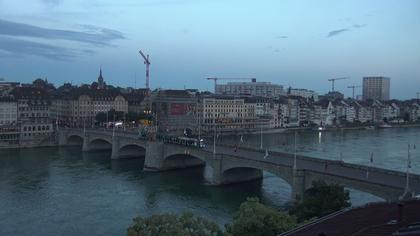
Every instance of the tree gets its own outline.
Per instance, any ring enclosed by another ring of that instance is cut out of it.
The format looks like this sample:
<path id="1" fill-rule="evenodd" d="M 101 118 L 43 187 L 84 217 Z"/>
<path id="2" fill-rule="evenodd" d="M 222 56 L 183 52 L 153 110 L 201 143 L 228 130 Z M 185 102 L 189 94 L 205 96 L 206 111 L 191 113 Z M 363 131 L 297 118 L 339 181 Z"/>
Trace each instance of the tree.
<path id="1" fill-rule="evenodd" d="M 342 209 L 351 205 L 349 201 L 349 190 L 344 190 L 343 186 L 336 184 L 331 184 L 329 185 L 322 181 L 313 181 L 313 187 L 304 192 L 302 202 L 295 204 L 291 209 L 289 213 L 296 216 L 299 222 L 310 219 L 316 217 L 322 217 L 329 214 Z"/>
<path id="2" fill-rule="evenodd" d="M 110 109 L 112 110 L 108 111 L 108 117 L 109 121 L 114 121 L 114 117 L 115 119 L 115 121 L 124 120 L 124 112 L 122 111 L 117 111 L 114 109 Z"/>
<path id="3" fill-rule="evenodd" d="M 140 113 L 129 111 L 127 114 L 127 121 L 131 122 L 133 121 L 138 122 L 140 119 L 144 119 L 145 115 L 146 114 Z"/>
<path id="4" fill-rule="evenodd" d="M 226 234 L 234 236 L 267 236 L 276 235 L 291 229 L 297 225 L 295 217 L 288 214 L 266 206 L 260 203 L 258 198 L 248 198 L 247 201 L 241 204 L 239 211 L 235 213 L 232 224 L 226 224 Z"/>
<path id="5" fill-rule="evenodd" d="M 47 81 L 40 78 L 36 78 L 38 79 L 35 79 L 32 83 L 35 87 L 42 88 L 46 88 L 47 84 Z"/>
<path id="6" fill-rule="evenodd" d="M 133 225 L 127 229 L 127 236 L 153 235 L 166 236 L 191 236 L 195 235 L 200 236 L 219 236 L 223 235 L 223 234 L 218 225 L 202 217 L 197 217 L 190 213 L 183 213 L 180 217 L 173 214 L 152 215 L 152 216 L 146 218 L 138 217 L 133 220 Z"/>
<path id="7" fill-rule="evenodd" d="M 95 116 L 95 120 L 100 123 L 103 123 L 107 121 L 107 114 L 104 112 L 100 112 Z"/>

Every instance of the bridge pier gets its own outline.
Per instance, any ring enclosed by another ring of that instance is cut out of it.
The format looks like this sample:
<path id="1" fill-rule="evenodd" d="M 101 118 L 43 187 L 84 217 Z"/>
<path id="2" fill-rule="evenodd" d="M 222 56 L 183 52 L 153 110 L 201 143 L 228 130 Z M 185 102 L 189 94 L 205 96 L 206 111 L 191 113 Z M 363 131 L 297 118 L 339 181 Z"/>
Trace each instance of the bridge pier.
<path id="1" fill-rule="evenodd" d="M 59 146 L 63 146 L 67 145 L 67 138 L 66 133 L 62 132 L 58 132 L 58 144 Z"/>
<path id="2" fill-rule="evenodd" d="M 144 171 L 158 171 L 163 170 L 164 156 L 164 143 L 162 142 L 149 141 L 146 145 L 146 149 L 144 167 Z"/>
<path id="3" fill-rule="evenodd" d="M 207 162 L 205 166 L 204 172 L 203 176 L 204 175 L 205 182 L 210 185 L 221 185 L 222 183 L 222 172 L 221 174 L 222 168 L 222 158 L 220 155 L 216 155 L 212 160 L 211 162 Z"/>
<path id="4" fill-rule="evenodd" d="M 306 189 L 306 184 L 305 171 L 303 170 L 295 169 L 297 170 L 293 170 L 292 189 L 292 195 L 291 197 L 292 201 L 298 201 L 298 202 L 303 200 L 303 195 Z"/>
<path id="5" fill-rule="evenodd" d="M 85 152 L 90 151 L 89 146 L 89 135 L 85 134 L 83 136 L 83 140 L 82 151 Z"/>
<path id="6" fill-rule="evenodd" d="M 119 138 L 117 137 L 112 137 L 112 148 L 111 159 L 119 159 L 120 155 L 119 148 Z"/>

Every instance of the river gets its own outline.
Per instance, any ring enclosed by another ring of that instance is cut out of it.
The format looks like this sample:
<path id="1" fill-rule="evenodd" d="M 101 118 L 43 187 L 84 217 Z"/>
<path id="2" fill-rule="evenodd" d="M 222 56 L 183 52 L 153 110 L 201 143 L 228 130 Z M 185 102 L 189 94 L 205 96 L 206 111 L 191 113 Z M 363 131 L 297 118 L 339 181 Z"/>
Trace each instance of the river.
<path id="1" fill-rule="evenodd" d="M 83 153 L 80 147 L 67 147 L 65 148 L 43 148 L 0 151 L 0 235 L 124 235 L 133 217 L 140 215 L 144 216 L 166 212 L 180 213 L 186 210 L 211 219 L 222 225 L 230 221 L 233 214 L 248 196 L 257 196 L 265 203 L 273 207 L 284 208 L 290 200 L 290 186 L 281 179 L 265 172 L 263 180 L 221 187 L 206 186 L 202 177 L 203 168 L 196 168 L 156 173 L 142 172 L 143 160 L 138 159 L 110 161 L 110 152 L 99 152 Z M 345 162 L 368 164 L 370 153 L 374 152 L 374 161 L 373 165 L 390 169 L 405 170 L 407 154 L 407 143 L 415 143 L 420 148 L 419 128 L 359 131 L 329 132 L 320 134 L 313 132 L 298 133 L 297 138 L 297 149 L 299 153 L 329 159 L 338 159 L 341 151 Z M 294 134 L 263 134 L 263 146 L 270 150 L 294 152 Z M 375 196 L 351 190 L 351 200 L 354 205 L 381 200 Z M 260 146 L 260 135 L 244 136 L 242 145 L 251 146 Z M 420 151 L 412 149 L 412 171 L 418 173 L 420 168 Z M 225 137 L 219 141 L 235 143 L 239 141 L 239 137 Z"/>

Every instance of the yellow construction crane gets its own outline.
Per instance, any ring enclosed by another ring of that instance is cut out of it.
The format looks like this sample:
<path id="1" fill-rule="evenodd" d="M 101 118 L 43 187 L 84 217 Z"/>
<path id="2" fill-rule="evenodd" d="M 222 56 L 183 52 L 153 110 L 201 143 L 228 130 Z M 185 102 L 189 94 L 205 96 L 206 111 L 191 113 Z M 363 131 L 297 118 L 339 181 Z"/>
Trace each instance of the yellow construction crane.
<path id="1" fill-rule="evenodd" d="M 335 82 L 336 80 L 340 80 L 349 79 L 349 77 L 343 77 L 339 78 L 335 78 L 329 79 L 327 80 L 332 82 L 332 91 L 333 93 L 335 88 L 334 85 L 335 87 Z"/>

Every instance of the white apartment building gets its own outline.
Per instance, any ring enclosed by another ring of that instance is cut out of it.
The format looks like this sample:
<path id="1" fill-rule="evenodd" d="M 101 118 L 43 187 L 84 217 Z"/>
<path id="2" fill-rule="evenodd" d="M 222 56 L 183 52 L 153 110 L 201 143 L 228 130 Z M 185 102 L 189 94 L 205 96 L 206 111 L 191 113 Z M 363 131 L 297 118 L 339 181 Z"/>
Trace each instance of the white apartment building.
<path id="1" fill-rule="evenodd" d="M 292 88 L 288 90 L 289 94 L 287 95 L 302 97 L 308 99 L 313 99 L 314 102 L 317 102 L 319 100 L 318 97 L 318 93 L 312 90 L 302 89 L 294 89 Z"/>
<path id="2" fill-rule="evenodd" d="M 355 102 L 354 102 L 356 110 L 356 120 L 360 121 L 361 123 L 372 122 L 373 122 L 373 110 L 371 107 L 364 103 L 357 101 Z"/>
<path id="3" fill-rule="evenodd" d="M 215 88 L 215 94 L 220 95 L 238 95 L 236 96 L 243 95 L 263 97 L 276 98 L 280 96 L 285 94 L 283 88 L 283 86 L 275 84 L 271 84 L 270 82 L 257 82 L 254 78 L 251 82 L 229 82 L 226 84 L 217 84 Z"/>
<path id="4" fill-rule="evenodd" d="M 288 127 L 295 127 L 299 126 L 300 123 L 299 118 L 299 100 L 294 98 L 290 98 L 290 96 L 287 100 L 287 107 L 288 109 L 286 113 L 287 115 L 285 118 L 285 126 Z"/>
<path id="5" fill-rule="evenodd" d="M 45 90 L 39 88 L 29 87 L 17 87 L 11 92 L 17 102 L 17 119 L 20 126 L 20 137 L 21 145 L 31 145 L 38 144 L 44 140 L 50 138 L 54 131 L 53 123 L 51 119 L 50 112 L 51 102 Z"/>
<path id="6" fill-rule="evenodd" d="M 321 100 L 321 101 L 315 104 L 314 105 L 314 116 L 313 123 L 314 123 L 321 126 L 325 126 L 332 125 L 334 122 L 334 118 L 336 118 L 335 114 L 335 110 L 333 105 L 331 101 Z"/>
<path id="7" fill-rule="evenodd" d="M 128 102 L 124 97 L 115 91 L 84 89 L 75 89 L 64 95 L 53 100 L 52 119 L 58 119 L 60 123 L 72 126 L 91 126 L 95 122 L 95 118 L 98 113 L 105 113 L 111 110 L 126 113 L 128 112 Z M 111 116 L 110 121 L 113 119 Z"/>
<path id="8" fill-rule="evenodd" d="M 17 124 L 17 102 L 13 100 L 6 98 L 0 98 L 0 126 L 4 125 L 8 125 Z"/>
<path id="9" fill-rule="evenodd" d="M 201 104 L 202 108 L 201 125 L 205 131 L 210 132 L 214 131 L 214 125 L 216 125 L 217 132 L 222 132 L 226 131 L 235 132 L 242 132 L 246 130 L 253 130 L 258 128 L 260 121 L 256 115 L 256 103 L 253 101 L 249 101 L 245 98 L 219 97 L 208 97 L 202 99 Z"/>

